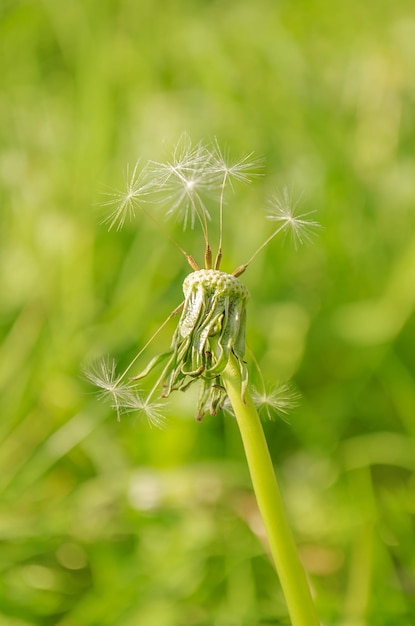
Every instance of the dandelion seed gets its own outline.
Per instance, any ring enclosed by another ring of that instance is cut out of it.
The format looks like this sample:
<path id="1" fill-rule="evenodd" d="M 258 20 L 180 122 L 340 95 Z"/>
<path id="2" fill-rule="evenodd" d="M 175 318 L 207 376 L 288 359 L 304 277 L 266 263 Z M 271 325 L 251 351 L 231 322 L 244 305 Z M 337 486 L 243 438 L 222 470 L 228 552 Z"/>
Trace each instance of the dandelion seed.
<path id="1" fill-rule="evenodd" d="M 236 160 L 231 161 L 229 154 L 229 150 L 221 150 L 216 138 L 212 150 L 212 165 L 211 163 L 212 172 L 219 174 L 223 177 L 223 184 L 228 183 L 233 190 L 233 181 L 246 184 L 251 182 L 253 178 L 262 175 L 257 170 L 263 165 L 263 159 L 253 157 L 253 151 Z"/>
<path id="2" fill-rule="evenodd" d="M 146 168 L 139 170 L 139 160 L 130 175 L 128 166 L 127 165 L 126 176 L 125 189 L 105 194 L 112 197 L 107 201 L 102 203 L 103 206 L 110 206 L 115 207 L 103 221 L 103 223 L 108 224 L 109 231 L 117 224 L 117 231 L 122 228 L 127 218 L 131 220 L 135 217 L 136 211 L 145 197 L 154 190 L 154 185 L 148 178 Z"/>
<path id="3" fill-rule="evenodd" d="M 131 394 L 131 390 L 126 383 L 121 383 L 122 376 L 116 376 L 116 364 L 113 359 L 103 358 L 84 369 L 84 375 L 91 383 L 100 389 L 99 398 L 111 398 L 112 407 L 116 410 L 118 419 L 120 418 L 120 414 L 124 405 L 128 400 Z"/>
<path id="4" fill-rule="evenodd" d="M 260 412 L 265 412 L 269 419 L 273 419 L 273 413 L 279 414 L 283 419 L 287 419 L 288 414 L 298 405 L 301 397 L 299 393 L 294 389 L 290 383 L 286 383 L 281 385 L 276 385 L 268 389 L 264 387 L 261 391 L 255 388 L 251 388 L 251 393 L 254 403 Z"/>
<path id="5" fill-rule="evenodd" d="M 237 267 L 233 272 L 234 276 L 239 277 L 247 268 L 258 255 L 276 236 L 282 232 L 290 232 L 294 246 L 297 249 L 299 243 L 303 243 L 305 239 L 311 240 L 312 231 L 321 227 L 317 222 L 306 218 L 313 212 L 296 215 L 296 209 L 299 201 L 292 202 L 287 188 L 284 188 L 282 194 L 277 193 L 271 199 L 271 213 L 266 217 L 271 220 L 276 221 L 280 224 L 276 229 L 256 250 L 251 256 L 247 262 Z"/>
<path id="6" fill-rule="evenodd" d="M 290 233 L 293 241 L 294 247 L 297 248 L 299 244 L 303 244 L 305 240 L 310 241 L 314 230 L 320 228 L 320 224 L 317 222 L 308 218 L 314 211 L 301 214 L 297 214 L 297 208 L 299 203 L 299 199 L 294 202 L 287 187 L 283 187 L 282 193 L 278 192 L 272 196 L 270 203 L 271 211 L 267 218 L 274 221 L 280 222 L 283 230 Z"/>
<path id="7" fill-rule="evenodd" d="M 143 398 L 137 391 L 130 388 L 129 391 L 130 393 L 125 396 L 122 401 L 120 407 L 127 412 L 132 411 L 136 411 L 140 414 L 143 414 L 146 418 L 151 426 L 155 426 L 159 428 L 165 428 L 165 418 L 163 412 L 164 405 L 160 402 L 152 402 L 147 398 Z"/>
<path id="8" fill-rule="evenodd" d="M 164 198 L 170 205 L 167 213 L 167 217 L 178 214 L 183 223 L 184 230 L 189 225 L 194 229 L 196 218 L 200 223 L 206 239 L 207 235 L 207 221 L 211 219 L 203 200 L 201 193 L 210 191 L 214 186 L 216 178 L 211 169 L 212 156 L 202 143 L 193 146 L 188 136 L 184 135 L 179 142 L 174 151 L 171 159 L 165 163 L 151 162 L 150 171 L 157 182 L 158 188 L 163 192 Z"/>

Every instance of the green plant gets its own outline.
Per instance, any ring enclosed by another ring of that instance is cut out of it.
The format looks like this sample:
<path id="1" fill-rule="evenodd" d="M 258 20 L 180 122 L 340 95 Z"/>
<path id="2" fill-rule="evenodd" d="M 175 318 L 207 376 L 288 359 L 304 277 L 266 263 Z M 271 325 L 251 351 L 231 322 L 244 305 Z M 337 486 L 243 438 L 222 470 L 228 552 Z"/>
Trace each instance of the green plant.
<path id="1" fill-rule="evenodd" d="M 259 163 L 249 155 L 233 163 L 221 151 L 217 143 L 209 147 L 201 143 L 194 146 L 185 135 L 176 147 L 171 160 L 166 163 L 151 162 L 141 169 L 136 165 L 124 191 L 116 194 L 108 203 L 114 206 L 106 220 L 110 228 L 123 225 L 127 217 L 133 218 L 138 207 L 159 224 L 158 218 L 147 208 L 148 199 L 155 195 L 157 200 L 168 199 L 167 215 L 179 214 L 184 227 L 200 225 L 204 240 L 204 268 L 200 267 L 196 260 L 175 242 L 193 270 L 183 283 L 184 300 L 172 313 L 135 357 L 122 374 L 117 376 L 114 361 L 101 361 L 87 372 L 88 378 L 112 399 L 112 403 L 119 416 L 122 411 L 138 410 L 144 413 L 152 424 L 163 424 L 162 402 L 155 397 L 161 387 L 164 399 L 176 390 L 185 391 L 197 381 L 201 384 L 196 420 L 201 421 L 207 412 L 215 416 L 220 409 L 232 412 L 238 423 L 258 504 L 293 626 L 315 626 L 318 622 L 304 571 L 299 559 L 287 520 L 260 419 L 248 388 L 248 369 L 244 359 L 246 306 L 250 294 L 239 278 L 262 249 L 280 232 L 291 232 L 296 244 L 311 235 L 309 229 L 317 227 L 317 223 L 308 219 L 306 215 L 296 215 L 288 193 L 274 196 L 269 219 L 277 221 L 278 226 L 247 262 L 239 266 L 230 274 L 221 271 L 224 197 L 226 188 L 236 182 L 249 182 Z M 181 313 L 169 350 L 153 358 L 142 372 L 127 381 L 127 375 L 149 344 L 171 318 Z M 219 189 L 219 241 L 217 251 L 213 258 L 209 234 L 210 215 L 203 196 Z M 284 411 L 295 399 L 276 393 L 267 393 L 264 384 L 262 391 L 253 395 L 268 409 Z M 164 361 L 164 367 L 148 393 L 144 397 L 137 383 L 145 378 Z"/>

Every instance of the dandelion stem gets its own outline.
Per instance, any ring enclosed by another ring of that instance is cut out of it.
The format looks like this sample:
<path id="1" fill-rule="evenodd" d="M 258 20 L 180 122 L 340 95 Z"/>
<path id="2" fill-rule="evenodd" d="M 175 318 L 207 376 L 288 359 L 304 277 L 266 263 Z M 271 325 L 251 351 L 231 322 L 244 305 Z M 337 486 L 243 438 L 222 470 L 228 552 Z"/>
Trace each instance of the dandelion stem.
<path id="1" fill-rule="evenodd" d="M 242 439 L 259 510 L 263 520 L 271 551 L 293 626 L 318 626 L 319 622 L 317 616 L 304 570 L 299 558 L 287 519 L 262 426 L 251 397 L 247 391 L 243 400 L 241 396 L 241 378 L 235 357 L 231 357 L 222 375 L 222 379 L 235 413 Z"/>
<path id="2" fill-rule="evenodd" d="M 247 266 L 251 264 L 251 263 L 262 250 L 279 234 L 283 229 L 287 227 L 286 223 L 283 223 L 280 227 L 271 234 L 260 246 L 250 258 L 244 265 L 245 270 Z"/>
<path id="3" fill-rule="evenodd" d="M 198 208 L 196 201 L 193 197 L 189 199 L 194 213 L 199 221 L 202 231 L 205 242 L 206 249 L 209 247 L 209 238 L 208 225 L 206 213 L 202 200 L 198 194 L 196 194 L 198 201 L 200 206 Z"/>
<path id="4" fill-rule="evenodd" d="M 219 270 L 222 256 L 223 230 L 223 213 L 224 195 L 227 178 L 227 171 L 225 171 L 221 187 L 220 203 L 219 208 L 219 238 L 218 251 L 215 260 L 214 270 Z"/>

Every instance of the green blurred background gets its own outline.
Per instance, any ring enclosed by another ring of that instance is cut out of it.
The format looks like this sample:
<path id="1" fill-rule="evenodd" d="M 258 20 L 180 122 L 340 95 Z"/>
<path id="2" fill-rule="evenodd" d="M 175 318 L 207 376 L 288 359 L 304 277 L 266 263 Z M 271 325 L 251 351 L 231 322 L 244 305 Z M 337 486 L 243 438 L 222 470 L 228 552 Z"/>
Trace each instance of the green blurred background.
<path id="1" fill-rule="evenodd" d="M 235 422 L 221 415 L 195 424 L 193 397 L 179 394 L 167 406 L 167 429 L 160 431 L 129 415 L 119 422 L 81 377 L 81 364 L 99 354 L 112 354 L 123 365 L 181 299 L 181 283 L 189 269 L 180 254 L 143 216 L 118 233 L 101 226 L 103 190 L 123 186 L 123 171 L 139 157 L 159 159 L 186 130 L 194 140 L 215 137 L 237 157 L 252 150 L 265 157 L 265 175 L 227 199 L 223 270 L 231 271 L 271 232 L 263 212 L 267 195 L 285 185 L 301 196 L 303 211 L 316 211 L 323 228 L 313 244 L 297 250 L 277 240 L 259 256 L 243 277 L 253 296 L 249 305 L 248 341 L 270 383 L 292 378 L 304 397 L 289 421 L 266 422 L 265 428 L 289 515 L 325 626 L 408 626 L 415 623 L 415 316 L 415 12 L 412 0 L 334 3 L 327 0 L 280 1 L 100 0 L 2 0 L 0 7 L 0 325 L 0 490 L 0 626 L 246 626 L 288 624 L 284 603 L 264 543 Z M 192 254 L 200 257 L 201 237 L 169 221 L 169 229 Z M 174 323 L 156 340 L 155 352 L 167 347 Z"/>

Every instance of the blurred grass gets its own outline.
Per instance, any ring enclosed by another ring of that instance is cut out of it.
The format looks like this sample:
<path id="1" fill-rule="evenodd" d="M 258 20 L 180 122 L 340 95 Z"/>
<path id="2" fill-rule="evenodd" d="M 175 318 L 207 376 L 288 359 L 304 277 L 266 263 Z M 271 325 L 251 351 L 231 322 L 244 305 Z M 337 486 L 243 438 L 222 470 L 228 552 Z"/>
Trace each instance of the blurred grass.
<path id="1" fill-rule="evenodd" d="M 236 155 L 254 150 L 266 157 L 266 177 L 239 191 L 226 210 L 225 271 L 243 262 L 268 231 L 262 211 L 267 194 L 286 184 L 302 197 L 304 210 L 316 210 L 324 229 L 314 244 L 298 251 L 274 242 L 243 277 L 252 294 L 247 339 L 271 382 L 293 377 L 304 398 L 288 425 L 280 422 L 265 425 L 293 524 L 325 624 L 348 626 L 408 626 L 415 621 L 414 523 L 415 503 L 415 255 L 414 177 L 415 15 L 410 1 L 335 4 L 322 0 L 307 2 L 135 2 L 127 0 L 71 2 L 6 0 L 0 7 L 0 328 L 0 470 L 0 609 L 2 626 L 121 626 L 226 626 L 287 623 L 283 601 L 264 547 L 236 428 L 231 419 L 211 418 L 195 425 L 191 397 L 178 397 L 170 404 L 168 430 L 159 432 L 129 417 L 120 422 L 95 397 L 80 375 L 81 364 L 98 353 L 110 353 L 125 362 L 177 304 L 186 267 L 175 249 L 151 225 L 141 220 L 117 234 L 100 227 L 102 190 L 120 186 L 126 163 L 142 158 L 159 158 L 185 129 L 195 140 L 215 136 Z M 199 254 L 200 242 L 171 223 L 171 229 L 193 254 Z"/>

